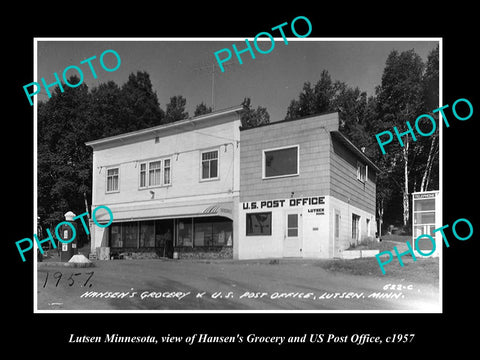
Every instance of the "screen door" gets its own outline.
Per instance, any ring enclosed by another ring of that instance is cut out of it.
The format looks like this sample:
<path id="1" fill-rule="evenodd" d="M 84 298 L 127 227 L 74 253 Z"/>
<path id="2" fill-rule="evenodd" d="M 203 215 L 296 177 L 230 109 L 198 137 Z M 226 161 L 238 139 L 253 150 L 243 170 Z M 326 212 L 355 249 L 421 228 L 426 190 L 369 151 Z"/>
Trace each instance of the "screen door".
<path id="1" fill-rule="evenodd" d="M 284 243 L 284 257 L 302 257 L 302 248 L 301 225 L 301 214 L 294 212 L 286 212 L 286 225 Z"/>

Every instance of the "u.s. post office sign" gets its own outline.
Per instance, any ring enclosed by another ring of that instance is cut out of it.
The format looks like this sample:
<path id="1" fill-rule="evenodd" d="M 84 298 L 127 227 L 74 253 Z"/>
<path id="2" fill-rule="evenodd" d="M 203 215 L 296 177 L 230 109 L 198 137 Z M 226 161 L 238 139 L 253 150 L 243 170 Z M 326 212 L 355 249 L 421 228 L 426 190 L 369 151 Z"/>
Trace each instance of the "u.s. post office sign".
<path id="1" fill-rule="evenodd" d="M 267 209 L 274 208 L 297 208 L 302 206 L 323 205 L 325 204 L 325 196 L 312 196 L 314 197 L 293 198 L 287 199 L 267 200 L 257 201 L 243 202 L 242 205 L 243 210 Z M 323 214 L 323 211 L 320 210 L 317 212 Z"/>

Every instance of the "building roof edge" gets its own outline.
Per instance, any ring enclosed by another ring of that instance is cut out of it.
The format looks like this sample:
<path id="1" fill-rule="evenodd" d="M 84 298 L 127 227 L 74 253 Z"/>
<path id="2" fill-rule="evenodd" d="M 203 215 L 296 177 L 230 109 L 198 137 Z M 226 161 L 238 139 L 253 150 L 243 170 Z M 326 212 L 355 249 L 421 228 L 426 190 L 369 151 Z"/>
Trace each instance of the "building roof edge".
<path id="1" fill-rule="evenodd" d="M 205 121 L 209 119 L 215 118 L 236 112 L 238 113 L 244 108 L 240 105 L 238 105 L 205 114 L 190 118 L 169 123 L 125 133 L 85 142 L 85 145 L 90 146 L 93 148 L 98 145 L 102 145 L 119 140 L 123 140 L 151 133 L 157 133 L 163 130 L 178 127 L 188 123 L 193 123 Z"/>
<path id="2" fill-rule="evenodd" d="M 381 172 L 381 169 L 369 158 L 359 149 L 343 134 L 339 131 L 331 131 L 331 134 L 340 141 L 348 148 L 365 161 L 369 165 L 374 168 L 377 172 Z"/>

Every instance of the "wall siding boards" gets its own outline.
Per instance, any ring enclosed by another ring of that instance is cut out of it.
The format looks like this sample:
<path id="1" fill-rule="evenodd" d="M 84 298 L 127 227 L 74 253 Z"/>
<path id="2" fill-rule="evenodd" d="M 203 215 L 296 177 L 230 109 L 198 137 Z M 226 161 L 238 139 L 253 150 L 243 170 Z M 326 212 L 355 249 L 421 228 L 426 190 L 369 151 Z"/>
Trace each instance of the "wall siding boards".
<path id="1" fill-rule="evenodd" d="M 363 183 L 356 179 L 357 156 L 331 136 L 330 131 L 338 131 L 338 115 L 334 113 L 283 122 L 241 131 L 241 161 L 240 165 L 241 181 L 240 201 L 251 201 L 260 198 L 269 199 L 290 197 L 292 191 L 298 196 L 306 196 L 318 194 L 332 195 L 344 201 L 348 199 L 355 206 L 375 214 L 375 186 L 373 169 L 369 169 L 367 182 Z M 290 177 L 271 179 L 262 179 L 262 152 L 267 149 L 288 146 L 299 145 L 300 156 L 299 175 Z"/>
<path id="2" fill-rule="evenodd" d="M 265 200 L 290 197 L 292 192 L 297 196 L 307 196 L 321 194 L 328 194 L 329 180 L 328 182 L 329 172 L 328 168 L 330 143 L 329 134 L 323 127 L 323 122 L 319 122 L 318 117 L 312 117 L 298 121 L 289 121 L 281 123 L 273 123 L 269 125 L 241 131 L 241 160 L 240 164 L 241 182 L 241 201 L 257 200 L 261 198 Z M 262 172 L 263 150 L 274 148 L 285 147 L 299 145 L 299 175 L 281 178 L 263 179 Z M 335 122 L 334 116 L 330 122 Z"/>
<path id="3" fill-rule="evenodd" d="M 366 166 L 366 159 L 338 137 L 339 121 L 337 112 L 277 123 L 241 131 L 240 170 L 240 203 L 257 202 L 261 200 L 269 200 L 323 196 L 326 204 L 310 208 L 303 206 L 297 207 L 296 211 L 302 211 L 302 242 L 301 257 L 327 258 L 340 257 L 343 251 L 353 244 L 374 236 L 376 227 L 375 217 L 376 199 L 375 170 L 369 167 L 367 181 L 363 182 L 357 179 L 357 161 Z M 285 215 L 295 209 L 253 209 L 249 207 L 240 209 L 239 226 L 242 232 L 239 252 L 240 258 L 277 257 L 285 256 L 284 243 L 286 227 Z M 266 150 L 299 145 L 299 175 L 279 178 L 262 179 L 263 151 Z M 245 236 L 245 214 L 257 211 L 272 211 L 272 236 Z M 353 238 L 352 229 L 353 214 L 360 217 L 358 225 L 358 238 Z M 339 214 L 339 233 L 335 235 L 335 214 Z M 315 214 L 310 210 L 323 210 L 323 214 Z"/>
<path id="4" fill-rule="evenodd" d="M 370 175 L 367 181 L 363 183 L 357 179 L 356 167 L 358 158 L 346 149 L 336 140 L 332 138 L 331 147 L 331 161 L 330 194 L 341 200 L 345 201 L 349 200 L 352 205 L 369 212 L 375 213 L 375 198 L 376 186 Z M 369 172 L 374 172 L 369 167 Z"/>

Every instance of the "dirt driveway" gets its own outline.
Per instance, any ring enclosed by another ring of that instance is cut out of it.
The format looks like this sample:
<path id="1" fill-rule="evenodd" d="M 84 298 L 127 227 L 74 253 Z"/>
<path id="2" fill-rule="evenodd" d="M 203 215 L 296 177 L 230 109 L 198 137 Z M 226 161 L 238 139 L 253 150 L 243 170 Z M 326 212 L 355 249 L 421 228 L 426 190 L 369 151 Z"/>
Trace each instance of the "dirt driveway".
<path id="1" fill-rule="evenodd" d="M 185 310 L 189 311 L 206 310 L 288 311 L 293 310 L 372 310 L 376 311 L 393 310 L 412 310 L 416 312 L 440 312 L 438 286 L 434 281 L 428 282 L 409 281 L 409 272 L 405 270 L 405 276 L 396 278 L 374 276 L 354 275 L 338 271 L 325 271 L 320 260 L 282 260 L 278 263 L 271 263 L 267 260 L 257 261 L 216 260 L 212 261 L 173 260 L 114 260 L 95 262 L 95 268 L 74 268 L 54 266 L 40 266 L 37 275 L 37 298 L 38 310 L 99 310 L 103 311 L 162 310 Z"/>

